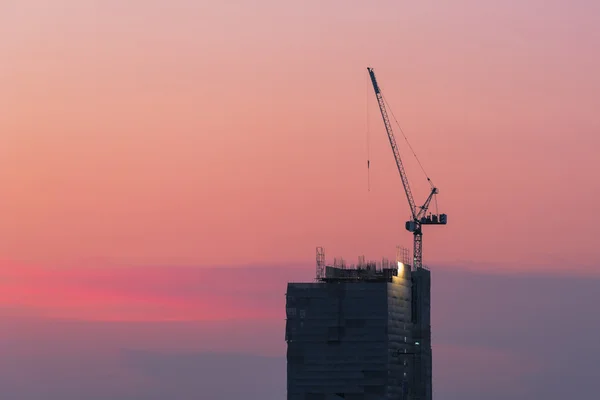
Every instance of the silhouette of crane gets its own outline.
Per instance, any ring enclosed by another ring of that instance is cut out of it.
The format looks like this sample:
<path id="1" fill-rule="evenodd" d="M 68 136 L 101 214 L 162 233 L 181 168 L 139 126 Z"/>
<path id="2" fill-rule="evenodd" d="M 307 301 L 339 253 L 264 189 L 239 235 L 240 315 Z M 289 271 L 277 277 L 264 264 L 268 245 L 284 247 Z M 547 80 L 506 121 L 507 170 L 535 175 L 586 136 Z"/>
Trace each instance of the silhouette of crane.
<path id="1" fill-rule="evenodd" d="M 388 137 L 407 198 L 411 212 L 411 220 L 407 221 L 405 226 L 408 231 L 412 232 L 414 237 L 413 256 L 413 269 L 422 268 L 422 225 L 445 225 L 447 222 L 447 214 L 427 214 L 431 201 L 439 193 L 438 189 L 434 186 L 429 177 L 427 179 L 431 187 L 431 191 L 422 206 L 416 206 L 406 173 L 403 165 L 393 132 L 386 108 L 384 99 L 372 68 L 368 67 L 368 70 Z"/>

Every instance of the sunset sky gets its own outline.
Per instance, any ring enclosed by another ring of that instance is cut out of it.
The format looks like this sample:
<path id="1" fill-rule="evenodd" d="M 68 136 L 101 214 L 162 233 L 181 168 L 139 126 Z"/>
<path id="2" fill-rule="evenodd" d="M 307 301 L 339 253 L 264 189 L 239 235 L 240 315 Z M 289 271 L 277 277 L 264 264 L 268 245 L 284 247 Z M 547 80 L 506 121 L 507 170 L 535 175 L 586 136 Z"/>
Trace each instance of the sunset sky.
<path id="1" fill-rule="evenodd" d="M 84 337 L 115 349 L 190 353 L 249 354 L 279 360 L 285 353 L 283 330 L 285 283 L 313 279 L 315 246 L 325 246 L 327 260 L 394 257 L 396 245 L 411 247 L 412 238 L 403 225 L 410 213 L 365 67 L 374 67 L 384 94 L 430 177 L 439 188 L 439 210 L 448 214 L 448 225 L 424 230 L 424 261 L 433 270 L 434 290 L 434 354 L 442 354 L 434 368 L 434 386 L 446 388 L 449 398 L 473 399 L 491 388 L 507 386 L 493 380 L 514 363 L 539 377 L 538 383 L 558 372 L 544 372 L 541 355 L 553 350 L 551 342 L 513 360 L 514 347 L 483 340 L 474 347 L 447 338 L 463 329 L 490 333 L 499 321 L 480 319 L 487 307 L 496 307 L 525 342 L 564 320 L 600 329 L 597 312 L 576 302 L 597 303 L 600 284 L 600 224 L 596 215 L 600 184 L 600 52 L 600 3 L 592 0 L 458 1 L 413 2 L 394 0 L 371 1 L 179 0 L 4 0 L 0 4 L 0 324 L 8 329 L 0 336 L 16 357 L 0 369 L 24 381 L 44 375 L 36 360 L 56 358 L 47 349 L 68 348 L 69 338 Z M 109 398 L 128 398 L 147 377 L 117 354 L 103 365 L 125 369 Z M 417 202 L 427 197 L 426 180 L 397 128 L 396 134 Z M 504 392 L 513 399 L 535 399 L 547 396 L 531 380 L 518 392 Z M 480 387 L 455 379 L 454 363 L 469 367 Z M 532 285 L 515 289 L 519 299 L 536 307 L 505 304 L 520 276 Z M 223 333 L 230 322 L 249 334 L 244 343 Z M 14 399 L 39 399 L 44 390 L 27 392 L 17 384 Z M 467 307 L 463 318 L 447 318 L 453 307 Z M 553 337 L 554 346 L 569 346 L 570 337 Z M 598 364 L 600 353 L 596 338 L 589 344 Z M 86 353 L 89 363 L 102 353 L 91 347 Z M 444 282 L 446 278 L 462 287 L 453 293 Z M 548 292 L 571 299 L 568 308 Z M 285 386 L 276 386 L 274 399 L 285 395 Z M 161 375 L 166 393 L 174 383 Z M 367 183 L 367 157 L 370 161 L 370 192 Z M 135 355 L 136 362 L 150 362 L 146 356 Z M 477 287 L 482 278 L 490 291 Z M 482 293 L 486 301 L 472 303 Z M 173 336 L 182 348 L 172 348 Z M 56 387 L 56 396 L 69 396 Z"/>

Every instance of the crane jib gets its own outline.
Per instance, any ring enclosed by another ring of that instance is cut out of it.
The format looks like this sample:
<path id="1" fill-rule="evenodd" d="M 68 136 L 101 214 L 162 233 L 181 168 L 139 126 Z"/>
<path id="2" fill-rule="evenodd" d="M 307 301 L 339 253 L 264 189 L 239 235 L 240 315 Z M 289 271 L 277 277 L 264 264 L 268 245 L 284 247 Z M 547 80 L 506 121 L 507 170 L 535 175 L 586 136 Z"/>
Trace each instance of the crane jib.
<path id="1" fill-rule="evenodd" d="M 387 134 L 394 156 L 404 189 L 407 197 L 413 220 L 417 220 L 417 216 L 418 214 L 416 204 L 414 200 L 407 176 L 405 172 L 401 157 L 399 151 L 385 105 L 385 103 L 375 76 L 375 74 L 372 68 L 368 68 L 371 79 L 378 103 L 381 114 L 386 130 Z"/>
<path id="2" fill-rule="evenodd" d="M 376 95 L 380 93 L 379 85 L 378 85 L 374 72 L 372 68 L 367 68 L 375 91 Z"/>

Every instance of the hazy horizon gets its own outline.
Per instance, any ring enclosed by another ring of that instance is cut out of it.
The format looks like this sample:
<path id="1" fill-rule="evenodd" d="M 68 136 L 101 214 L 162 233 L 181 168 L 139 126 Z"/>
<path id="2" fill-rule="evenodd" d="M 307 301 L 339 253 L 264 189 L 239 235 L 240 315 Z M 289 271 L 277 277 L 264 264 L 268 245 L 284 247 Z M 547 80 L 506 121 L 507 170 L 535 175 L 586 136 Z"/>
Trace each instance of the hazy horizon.
<path id="1" fill-rule="evenodd" d="M 0 343 L 4 356 L 0 363 L 0 384 L 7 399 L 25 400 L 44 399 L 78 400 L 84 392 L 90 399 L 158 399 L 172 396 L 184 400 L 203 396 L 210 399 L 231 399 L 241 396 L 249 400 L 285 398 L 285 292 L 287 279 L 311 281 L 314 269 L 308 266 L 280 268 L 161 268 L 148 275 L 142 267 L 124 274 L 116 273 L 104 280 L 83 280 L 80 274 L 62 277 L 61 302 L 36 309 L 25 307 L 0 310 Z M 484 393 L 487 399 L 561 399 L 565 396 L 588 397 L 600 389 L 594 377 L 599 375 L 600 348 L 595 336 L 600 326 L 594 303 L 600 278 L 571 277 L 549 274 L 490 274 L 457 268 L 434 268 L 432 272 L 432 330 L 434 362 L 434 396 L 449 399 L 479 399 Z M 92 321 L 85 319 L 85 312 L 96 311 L 98 294 L 112 288 L 113 303 L 105 305 L 103 318 Z M 202 309 L 202 304 L 223 310 L 219 316 L 207 318 L 201 314 L 188 313 L 188 318 L 182 318 L 183 310 Z M 54 287 L 53 282 L 22 279 L 21 284 L 35 293 L 46 293 L 44 285 Z M 149 317 L 132 320 L 123 316 L 146 307 Z M 70 300 L 78 306 L 68 315 L 59 313 Z M 68 296 L 72 287 L 88 292 L 89 296 Z M 163 319 L 152 316 L 157 304 L 162 304 Z M 123 281 L 138 281 L 138 291 L 123 285 Z M 207 291 L 200 282 L 205 282 L 213 288 Z M 229 306 L 228 301 L 244 307 Z"/>

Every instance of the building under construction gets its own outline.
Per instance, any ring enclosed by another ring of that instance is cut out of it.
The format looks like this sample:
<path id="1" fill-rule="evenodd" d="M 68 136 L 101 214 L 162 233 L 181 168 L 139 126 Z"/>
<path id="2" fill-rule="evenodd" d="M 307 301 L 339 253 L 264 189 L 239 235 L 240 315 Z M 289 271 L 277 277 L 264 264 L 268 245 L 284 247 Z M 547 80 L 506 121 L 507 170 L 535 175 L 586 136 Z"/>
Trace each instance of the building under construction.
<path id="1" fill-rule="evenodd" d="M 419 162 L 430 186 L 430 193 L 421 206 L 415 202 L 393 132 L 385 100 L 372 68 L 367 68 L 410 210 L 411 216 L 404 226 L 413 234 L 413 257 L 409 259 L 407 250 L 399 252 L 394 263 L 384 260 L 380 263 L 366 262 L 362 257 L 356 266 L 346 267 L 343 261 L 334 261 L 333 265 L 326 265 L 322 248 L 317 248 L 317 270 L 316 283 L 288 283 L 286 296 L 287 382 L 287 400 L 379 400 L 383 399 L 406 400 L 432 400 L 432 365 L 430 311 L 430 271 L 423 267 L 422 227 L 432 225 L 447 225 L 447 214 L 429 213 L 431 203 L 437 208 L 437 189 Z"/>
<path id="2" fill-rule="evenodd" d="M 320 247 L 317 251 L 317 280 L 309 283 L 288 283 L 286 296 L 287 386 L 287 400 L 340 400 L 411 399 L 430 400 L 432 391 L 432 362 L 430 326 L 430 271 L 422 267 L 412 270 L 404 251 L 394 264 L 384 259 L 381 263 L 359 261 L 356 266 L 346 267 L 343 261 L 337 261 L 332 265 L 325 265 L 323 252 Z"/>

